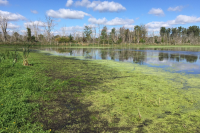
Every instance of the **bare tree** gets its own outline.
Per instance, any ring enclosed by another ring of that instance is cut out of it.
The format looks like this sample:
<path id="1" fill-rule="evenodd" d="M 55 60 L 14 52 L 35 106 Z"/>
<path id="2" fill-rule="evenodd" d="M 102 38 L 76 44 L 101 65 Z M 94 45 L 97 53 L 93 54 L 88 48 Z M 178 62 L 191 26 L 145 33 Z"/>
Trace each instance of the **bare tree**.
<path id="1" fill-rule="evenodd" d="M 96 37 L 96 27 L 93 27 L 93 44 L 94 46 L 94 41 Z"/>
<path id="2" fill-rule="evenodd" d="M 8 18 L 4 16 L 3 17 L 0 13 L 0 24 L 2 32 L 2 39 L 5 43 L 7 40 L 7 28 Z"/>
<path id="3" fill-rule="evenodd" d="M 123 27 L 121 28 L 120 29 L 120 38 L 122 39 L 122 43 L 124 43 L 125 39 L 125 28 Z"/>
<path id="4" fill-rule="evenodd" d="M 77 30 L 76 37 L 78 43 L 79 45 L 79 41 L 80 35 L 79 37 L 79 32 Z"/>
<path id="5" fill-rule="evenodd" d="M 98 24 L 99 32 L 98 45 L 99 47 L 100 37 L 101 32 L 100 28 L 100 24 Z"/>
<path id="6" fill-rule="evenodd" d="M 47 42 L 50 42 L 51 45 L 51 40 L 52 34 L 51 36 L 52 32 L 52 31 L 54 27 L 56 24 L 54 23 L 55 19 L 54 21 L 50 16 L 45 16 L 46 18 L 45 30 L 47 38 Z"/>
<path id="7" fill-rule="evenodd" d="M 65 26 L 63 27 L 62 28 L 62 36 L 64 36 L 65 38 L 66 34 L 66 26 Z"/>
<path id="8" fill-rule="evenodd" d="M 131 40 L 131 31 L 129 29 L 128 36 L 128 40 L 130 46 Z"/>
<path id="9" fill-rule="evenodd" d="M 38 41 L 38 35 L 39 27 L 38 29 L 39 23 L 39 21 L 32 22 L 31 20 L 31 26 L 33 30 L 35 37 L 36 41 Z"/>
<path id="10" fill-rule="evenodd" d="M 119 38 L 119 30 L 116 30 L 116 40 L 120 39 Z"/>
<path id="11" fill-rule="evenodd" d="M 153 45 L 154 43 L 154 30 L 153 32 Z"/>
<path id="12" fill-rule="evenodd" d="M 16 42 L 19 40 L 19 35 L 17 31 L 16 30 L 12 32 L 13 41 Z"/>
<path id="13" fill-rule="evenodd" d="M 84 33 L 84 31 L 82 31 L 82 45 L 83 45 Z"/>
<path id="14" fill-rule="evenodd" d="M 74 28 L 72 31 L 74 39 L 75 41 L 76 37 L 76 32 L 77 32 Z"/>

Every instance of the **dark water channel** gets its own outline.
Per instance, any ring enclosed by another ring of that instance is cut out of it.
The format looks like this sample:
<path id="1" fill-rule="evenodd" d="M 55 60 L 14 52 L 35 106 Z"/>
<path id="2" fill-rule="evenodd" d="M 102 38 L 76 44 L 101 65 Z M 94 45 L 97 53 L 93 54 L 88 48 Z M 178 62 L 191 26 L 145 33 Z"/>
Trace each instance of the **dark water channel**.
<path id="1" fill-rule="evenodd" d="M 40 50 L 50 51 L 52 53 L 56 55 L 69 56 L 82 56 L 86 59 L 105 60 L 112 60 L 120 62 L 127 62 L 136 63 L 142 65 L 146 65 L 150 67 L 155 67 L 162 68 L 167 71 L 170 69 L 171 72 L 179 73 L 194 74 L 200 74 L 200 47 L 186 48 L 182 48 L 177 48 L 126 48 L 37 48 Z"/>

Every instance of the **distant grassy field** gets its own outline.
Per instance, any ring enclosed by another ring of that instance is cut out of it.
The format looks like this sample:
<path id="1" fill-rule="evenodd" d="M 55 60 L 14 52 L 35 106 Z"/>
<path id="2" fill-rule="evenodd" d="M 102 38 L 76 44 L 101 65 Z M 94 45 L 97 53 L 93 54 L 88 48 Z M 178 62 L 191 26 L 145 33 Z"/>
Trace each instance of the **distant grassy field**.
<path id="1" fill-rule="evenodd" d="M 152 133 L 157 132 L 163 133 L 188 132 L 200 132 L 200 112 L 199 108 L 200 102 L 200 96 L 199 81 L 200 75 L 189 75 L 172 73 L 166 72 L 161 69 L 142 66 L 136 64 L 115 62 L 114 61 L 100 60 L 90 61 L 92 60 L 80 60 L 73 58 L 58 56 L 50 56 L 44 53 L 30 52 L 30 56 L 27 61 L 34 66 L 22 66 L 22 49 L 19 50 L 20 56 L 16 63 L 13 67 L 13 59 L 9 56 L 1 60 L 0 67 L 0 113 L 1 117 L 0 126 L 0 132 L 9 133 L 38 132 L 42 133 L 55 132 L 111 132 L 148 132 Z M 0 47 L 0 53 L 5 53 L 5 49 L 14 52 L 14 47 Z"/>

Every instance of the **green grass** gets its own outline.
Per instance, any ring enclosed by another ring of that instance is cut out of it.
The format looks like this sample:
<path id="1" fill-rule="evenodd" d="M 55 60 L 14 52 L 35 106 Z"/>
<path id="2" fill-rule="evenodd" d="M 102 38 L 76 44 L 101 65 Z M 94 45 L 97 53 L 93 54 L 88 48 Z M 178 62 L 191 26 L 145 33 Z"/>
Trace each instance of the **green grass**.
<path id="1" fill-rule="evenodd" d="M 71 58 L 59 56 L 50 56 L 43 53 L 30 52 L 30 56 L 27 60 L 34 66 L 22 66 L 22 51 L 19 52 L 21 56 L 16 64 L 12 68 L 12 59 L 5 59 L 0 64 L 0 113 L 1 117 L 0 126 L 0 132 L 16 133 L 31 132 L 87 132 L 158 132 L 162 133 L 187 132 L 200 132 L 200 109 L 199 111 L 200 97 L 199 83 L 200 75 L 189 75 L 166 72 L 158 68 L 151 68 L 135 64 L 116 62 L 109 60 L 79 60 L 75 58 Z M 4 53 L 6 49 L 11 50 L 15 49 L 1 46 L 0 53 Z"/>

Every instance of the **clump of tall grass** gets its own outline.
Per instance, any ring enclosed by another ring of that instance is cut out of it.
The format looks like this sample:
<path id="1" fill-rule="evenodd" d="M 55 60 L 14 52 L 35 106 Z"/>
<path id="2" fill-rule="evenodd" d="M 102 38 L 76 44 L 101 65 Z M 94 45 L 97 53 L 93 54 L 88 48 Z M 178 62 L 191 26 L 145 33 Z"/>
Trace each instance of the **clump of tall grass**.
<path id="1" fill-rule="evenodd" d="M 15 47 L 15 52 L 10 52 L 12 51 L 7 50 L 3 53 L 4 52 L 0 53 L 0 63 L 3 63 L 3 61 L 8 59 L 9 61 L 10 59 L 13 64 L 12 65 L 13 67 L 16 62 L 17 64 L 17 61 L 20 57 L 19 53 L 17 51 L 17 47 Z"/>
<path id="2" fill-rule="evenodd" d="M 23 48 L 23 64 L 22 65 L 26 66 L 30 66 L 33 65 L 28 63 L 28 58 L 30 51 L 29 47 L 31 46 L 29 45 L 28 44 L 27 48 Z"/>

